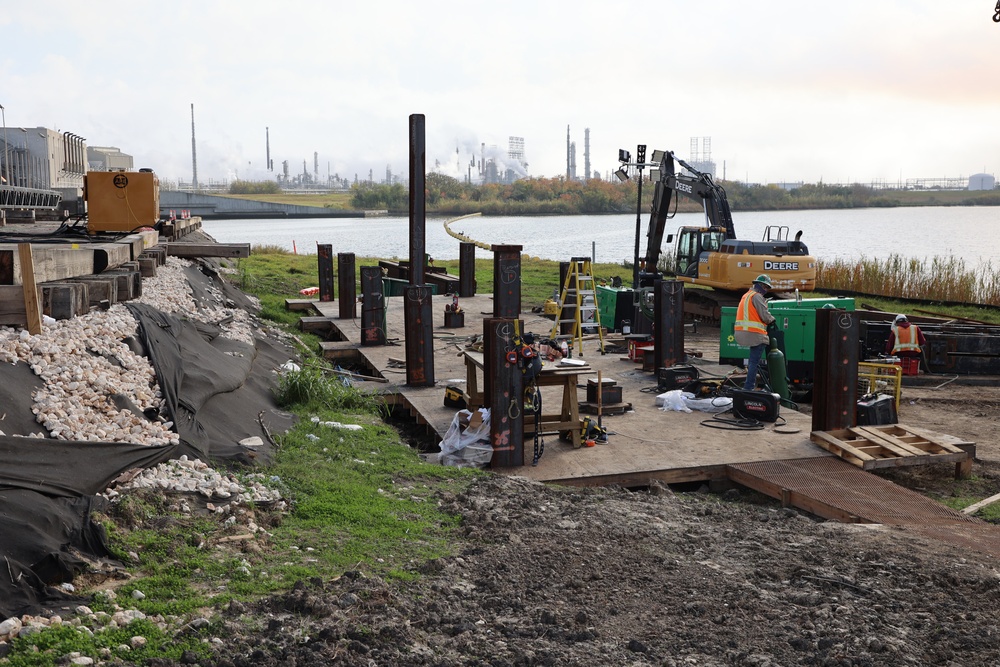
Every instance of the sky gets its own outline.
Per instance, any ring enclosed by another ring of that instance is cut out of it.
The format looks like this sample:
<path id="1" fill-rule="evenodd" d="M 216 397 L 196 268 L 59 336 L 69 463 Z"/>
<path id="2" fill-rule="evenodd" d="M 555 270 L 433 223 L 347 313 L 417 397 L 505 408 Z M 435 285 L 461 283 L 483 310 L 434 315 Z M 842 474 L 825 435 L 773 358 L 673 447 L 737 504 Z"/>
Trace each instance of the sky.
<path id="1" fill-rule="evenodd" d="M 993 22 L 994 0 L 685 1 L 671 0 L 505 0 L 344 2 L 340 0 L 184 0 L 135 2 L 37 0 L 9 4 L 0 15 L 0 103 L 5 127 L 45 127 L 84 136 L 89 146 L 114 146 L 135 157 L 135 168 L 152 168 L 162 179 L 191 181 L 193 104 L 199 182 L 271 179 L 286 159 L 292 175 L 312 170 L 317 153 L 320 179 L 332 176 L 384 179 L 387 166 L 405 179 L 409 170 L 409 117 L 424 114 L 427 167 L 460 178 L 483 143 L 506 150 L 509 136 L 523 137 L 528 175 L 542 177 L 566 175 L 567 125 L 577 146 L 577 174 L 584 174 L 584 129 L 590 129 L 591 170 L 607 176 L 617 168 L 619 147 L 635 155 L 637 143 L 691 158 L 691 139 L 709 137 L 718 176 L 751 183 L 788 182 L 864 183 L 915 178 L 952 178 L 1000 171 L 1000 23 Z M 275 173 L 267 170 L 267 131 Z"/>

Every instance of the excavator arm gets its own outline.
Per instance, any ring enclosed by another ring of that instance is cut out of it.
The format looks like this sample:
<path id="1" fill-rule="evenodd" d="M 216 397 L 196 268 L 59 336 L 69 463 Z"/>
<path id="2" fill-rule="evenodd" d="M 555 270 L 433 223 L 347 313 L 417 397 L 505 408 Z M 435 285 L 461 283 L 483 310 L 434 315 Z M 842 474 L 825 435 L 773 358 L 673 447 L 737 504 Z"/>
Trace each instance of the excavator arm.
<path id="1" fill-rule="evenodd" d="M 674 155 L 672 151 L 665 151 L 659 165 L 659 178 L 654 185 L 654 192 L 651 212 L 647 232 L 647 247 L 645 257 L 645 268 L 647 272 L 655 273 L 661 252 L 661 248 L 666 222 L 674 215 L 670 212 L 671 201 L 681 194 L 702 204 L 706 217 L 707 227 L 723 230 L 727 239 L 736 237 L 731 211 L 724 189 L 713 181 L 711 174 L 701 172 Z M 689 171 L 691 175 L 676 172 L 675 161 Z"/>

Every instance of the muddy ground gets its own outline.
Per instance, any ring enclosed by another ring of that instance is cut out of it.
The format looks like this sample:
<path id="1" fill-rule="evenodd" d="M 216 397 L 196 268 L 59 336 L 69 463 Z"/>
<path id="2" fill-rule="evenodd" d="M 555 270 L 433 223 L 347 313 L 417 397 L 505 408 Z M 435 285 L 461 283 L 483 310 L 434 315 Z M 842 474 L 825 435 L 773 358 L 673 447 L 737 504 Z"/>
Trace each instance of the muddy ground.
<path id="1" fill-rule="evenodd" d="M 995 557 L 924 539 L 894 528 L 828 523 L 741 488 L 576 489 L 541 486 L 523 479 L 490 476 L 459 496 L 440 493 L 439 502 L 463 518 L 453 556 L 420 565 L 415 582 L 387 581 L 363 572 L 348 572 L 334 581 L 302 581 L 296 590 L 251 607 L 236 604 L 226 612 L 226 622 L 239 640 L 229 641 L 213 663 L 219 667 L 259 665 L 670 665 L 777 667 L 791 665 L 856 666 L 929 665 L 967 667 L 1000 665 L 1000 574 Z M 938 388 L 904 388 L 900 420 L 978 442 L 978 459 L 960 492 L 985 497 L 1000 492 L 1000 389 L 951 383 Z M 958 492 L 950 464 L 894 472 L 892 480 L 941 498 Z"/>

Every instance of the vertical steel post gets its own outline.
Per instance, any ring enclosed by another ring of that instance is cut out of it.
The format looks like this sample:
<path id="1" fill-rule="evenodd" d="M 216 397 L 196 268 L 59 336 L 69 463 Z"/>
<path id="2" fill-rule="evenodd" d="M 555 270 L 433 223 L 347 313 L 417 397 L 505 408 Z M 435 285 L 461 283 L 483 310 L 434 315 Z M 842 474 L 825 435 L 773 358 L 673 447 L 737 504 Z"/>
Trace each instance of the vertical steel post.
<path id="1" fill-rule="evenodd" d="M 426 256 L 425 234 L 426 216 L 426 202 L 425 191 L 426 169 L 425 134 L 425 116 L 421 114 L 412 114 L 409 118 L 409 163 L 410 185 L 409 191 L 410 235 L 410 254 L 409 281 L 411 285 L 423 285 Z"/>
<path id="2" fill-rule="evenodd" d="M 826 431 L 852 427 L 856 425 L 860 322 L 856 313 L 843 310 L 822 308 L 816 311 L 814 388 L 813 392 L 812 431 Z"/>
<path id="3" fill-rule="evenodd" d="M 409 203 L 410 221 L 410 250 L 409 285 L 404 291 L 405 346 L 407 386 L 431 386 L 435 385 L 433 351 L 433 329 L 431 288 L 425 285 L 425 234 L 426 230 L 425 197 L 426 164 L 425 143 L 425 117 L 421 114 L 412 114 L 409 119 L 410 150 L 409 155 L 410 181 Z"/>
<path id="4" fill-rule="evenodd" d="M 435 384 L 433 351 L 432 296 L 430 287 L 425 285 L 409 285 L 404 288 L 404 317 L 406 324 L 405 349 L 407 386 L 431 386 Z"/>
<path id="5" fill-rule="evenodd" d="M 353 319 L 357 317 L 357 304 L 355 258 L 355 253 L 338 253 L 338 265 L 339 309 L 339 318 L 344 319 Z"/>
<path id="6" fill-rule="evenodd" d="M 484 399 L 491 415 L 490 436 L 493 449 L 492 467 L 524 466 L 523 437 L 523 376 L 520 367 L 507 361 L 507 355 L 513 348 L 514 320 L 507 318 L 487 318 L 484 323 Z"/>
<path id="7" fill-rule="evenodd" d="M 493 292 L 494 304 L 493 317 L 515 319 L 519 317 L 521 308 L 521 274 L 520 257 L 521 245 L 492 245 L 491 249 L 494 253 L 494 288 Z"/>
<path id="8" fill-rule="evenodd" d="M 656 373 L 661 368 L 672 366 L 685 360 L 684 347 L 684 325 L 683 321 L 684 285 L 682 281 L 656 280 L 654 284 L 654 312 L 656 324 L 654 328 L 654 356 Z"/>
<path id="9" fill-rule="evenodd" d="M 459 275 L 459 296 L 462 298 L 472 297 L 476 295 L 475 260 L 475 244 L 467 242 L 460 242 Z"/>
<path id="10" fill-rule="evenodd" d="M 360 270 L 361 276 L 362 305 L 361 322 L 361 345 L 366 346 L 385 345 L 387 338 L 385 327 L 385 307 L 382 286 L 382 277 L 381 268 L 377 266 L 362 266 Z"/>
<path id="11" fill-rule="evenodd" d="M 334 287 L 332 245 L 328 244 L 318 244 L 317 248 L 319 287 L 319 302 L 329 302 L 334 300 Z"/>

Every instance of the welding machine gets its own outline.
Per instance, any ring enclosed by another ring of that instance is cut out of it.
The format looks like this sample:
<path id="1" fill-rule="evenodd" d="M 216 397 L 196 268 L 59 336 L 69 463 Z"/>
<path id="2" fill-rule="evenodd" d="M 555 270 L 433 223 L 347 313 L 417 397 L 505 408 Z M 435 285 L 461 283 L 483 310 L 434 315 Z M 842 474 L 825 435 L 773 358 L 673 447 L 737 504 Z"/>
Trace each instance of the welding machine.
<path id="1" fill-rule="evenodd" d="M 732 395 L 732 412 L 739 419 L 752 419 L 764 422 L 775 422 L 779 415 L 780 398 L 779 394 L 749 390 L 733 390 Z"/>

